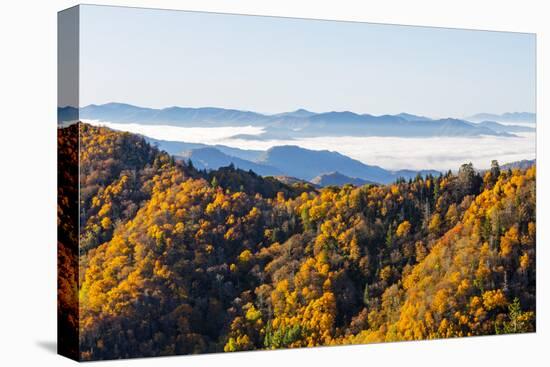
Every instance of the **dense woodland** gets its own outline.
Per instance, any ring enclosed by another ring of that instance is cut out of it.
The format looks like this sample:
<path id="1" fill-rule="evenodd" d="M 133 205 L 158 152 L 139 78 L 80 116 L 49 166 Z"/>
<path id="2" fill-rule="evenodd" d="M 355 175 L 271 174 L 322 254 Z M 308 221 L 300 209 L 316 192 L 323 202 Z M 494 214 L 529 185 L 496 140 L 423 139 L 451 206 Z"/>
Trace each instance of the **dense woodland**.
<path id="1" fill-rule="evenodd" d="M 535 167 L 502 171 L 495 161 L 490 170 L 480 173 L 466 163 L 456 173 L 397 181 L 393 184 L 315 188 L 304 183 L 289 184 L 230 167 L 208 172 L 195 169 L 191 162 L 181 162 L 147 144 L 143 137 L 80 123 L 80 282 L 59 292 L 78 291 L 81 359 L 99 359 L 280 348 L 440 338 L 535 331 Z"/>

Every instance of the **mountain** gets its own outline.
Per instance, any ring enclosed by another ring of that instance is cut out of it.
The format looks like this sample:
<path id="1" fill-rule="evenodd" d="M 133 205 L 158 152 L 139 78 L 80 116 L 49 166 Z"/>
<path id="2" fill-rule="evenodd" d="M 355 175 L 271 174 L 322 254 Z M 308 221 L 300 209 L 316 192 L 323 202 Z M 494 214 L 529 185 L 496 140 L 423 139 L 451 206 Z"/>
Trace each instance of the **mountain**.
<path id="1" fill-rule="evenodd" d="M 280 176 L 274 176 L 274 178 L 283 183 L 289 186 L 298 185 L 305 185 L 316 186 L 311 182 L 303 180 L 290 176 L 282 175 L 278 175 Z"/>
<path id="2" fill-rule="evenodd" d="M 448 118 L 440 120 L 435 121 L 439 124 L 436 129 L 436 136 L 477 136 L 482 135 L 505 136 L 515 136 L 506 132 L 497 132 L 487 127 L 483 126 L 479 126 L 470 123 L 466 121 L 457 119 Z"/>
<path id="3" fill-rule="evenodd" d="M 187 152 L 191 150 L 209 147 L 207 144 L 197 143 L 191 143 L 175 141 L 160 140 L 147 137 L 144 139 L 150 144 L 157 147 L 157 148 L 166 152 L 171 155 L 180 156 Z"/>
<path id="4" fill-rule="evenodd" d="M 349 177 L 338 172 L 331 172 L 331 173 L 319 175 L 311 180 L 311 183 L 321 187 L 332 186 L 342 186 L 346 184 L 351 184 L 355 186 L 362 186 L 368 184 L 373 184 L 375 183 L 370 181 L 364 180 L 359 178 Z"/>
<path id="5" fill-rule="evenodd" d="M 78 120 L 79 118 L 79 112 L 77 108 L 72 106 L 66 106 L 64 107 L 58 107 L 57 112 L 57 121 L 59 125 L 65 125 L 68 123 L 74 122 Z"/>
<path id="6" fill-rule="evenodd" d="M 360 115 L 346 111 L 344 112 L 331 112 L 314 115 L 306 119 L 297 120 L 287 123 L 278 122 L 267 125 L 260 135 L 238 134 L 234 138 L 249 140 L 289 140 L 301 138 L 332 136 L 355 136 L 372 137 L 376 136 L 393 137 L 443 137 L 476 136 L 486 135 L 490 136 L 513 137 L 514 135 L 505 131 L 495 131 L 488 127 L 462 120 L 449 118 L 438 120 L 407 120 L 399 116 L 387 115 L 378 116 L 368 115 Z"/>
<path id="7" fill-rule="evenodd" d="M 193 149 L 178 155 L 186 161 L 191 160 L 196 168 L 201 169 L 214 170 L 231 165 L 232 164 L 236 167 L 246 171 L 251 170 L 257 174 L 264 176 L 270 176 L 281 175 L 284 173 L 279 169 L 266 164 L 259 164 L 228 155 L 213 147 L 202 147 L 204 148 Z"/>
<path id="8" fill-rule="evenodd" d="M 180 126 L 203 126 L 211 124 L 218 126 L 242 126 L 249 125 L 267 120 L 265 115 L 247 111 L 209 107 L 197 108 L 170 107 L 161 109 L 145 108 L 119 103 L 110 103 L 101 105 L 90 105 L 80 109 L 80 118 L 121 123 L 133 123 L 164 124 Z"/>
<path id="9" fill-rule="evenodd" d="M 186 161 L 191 160 L 196 168 L 200 169 L 213 170 L 232 165 L 244 171 L 251 170 L 257 174 L 264 176 L 290 177 L 294 180 L 299 180 L 316 184 L 313 180 L 318 177 L 321 186 L 328 185 L 323 183 L 334 179 L 334 184 L 351 183 L 359 186 L 369 183 L 385 183 L 392 182 L 401 177 L 407 179 L 431 174 L 437 176 L 440 172 L 433 170 L 404 170 L 390 171 L 377 166 L 368 165 L 336 152 L 310 150 L 296 146 L 276 146 L 266 151 L 246 150 L 219 145 L 211 146 L 203 144 L 165 141 L 146 138 L 149 143 L 168 153 Z M 281 181 L 287 183 L 287 179 Z M 338 177 L 333 173 L 338 173 Z"/>
<path id="10" fill-rule="evenodd" d="M 333 172 L 338 172 L 343 175 L 373 182 L 384 183 L 391 182 L 400 177 L 408 179 L 416 176 L 418 171 L 389 171 L 377 166 L 367 165 L 357 160 L 348 157 L 339 153 L 326 150 L 318 151 L 310 150 L 295 146 L 287 146 L 278 146 L 268 149 L 258 161 L 259 163 L 277 168 L 288 175 L 309 181 L 312 181 L 315 177 Z M 439 174 L 437 171 L 422 171 L 426 173 Z"/>
<path id="11" fill-rule="evenodd" d="M 428 117 L 415 115 L 407 113 L 401 113 L 396 115 L 397 116 L 409 121 L 427 121 L 432 120 L 432 119 Z"/>
<path id="12" fill-rule="evenodd" d="M 123 123 L 170 125 L 186 127 L 256 126 L 264 128 L 263 134 L 250 136 L 238 135 L 241 139 L 291 139 L 301 137 L 332 136 L 388 136 L 411 137 L 466 136 L 490 135 L 497 136 L 514 136 L 508 132 L 498 131 L 463 120 L 450 118 L 435 120 L 426 117 L 403 113 L 396 115 L 386 115 L 376 116 L 368 114 L 359 114 L 349 111 L 336 111 L 316 113 L 302 109 L 278 114 L 269 115 L 248 111 L 210 107 L 197 108 L 172 107 L 160 109 L 145 108 L 121 103 L 110 103 L 102 105 L 90 105 L 80 109 L 80 119 L 95 120 Z M 494 119 L 483 119 L 495 121 Z"/>
<path id="13" fill-rule="evenodd" d="M 128 104 L 118 103 L 113 103 L 98 105 L 92 104 L 82 108 L 81 107 L 79 113 L 81 119 L 89 119 L 116 122 L 134 122 L 138 123 L 143 121 L 152 119 L 159 111 L 153 109 L 140 107 Z"/>
<path id="14" fill-rule="evenodd" d="M 246 160 L 253 161 L 257 161 L 263 153 L 265 151 L 259 150 L 255 150 L 243 149 L 221 145 L 214 145 L 215 148 L 228 155 Z"/>
<path id="15" fill-rule="evenodd" d="M 486 120 L 500 122 L 505 122 L 512 123 L 510 122 L 536 123 L 536 114 L 527 112 L 514 112 L 510 113 L 496 114 L 486 113 L 482 113 L 476 114 L 472 116 L 467 117 L 466 120 L 474 122 L 480 122 Z"/>
<path id="16" fill-rule="evenodd" d="M 201 143 L 189 143 L 185 142 L 161 140 L 145 137 L 145 138 L 149 143 L 170 154 L 179 156 L 193 149 L 212 147 L 227 155 L 238 158 L 250 161 L 256 161 L 261 155 L 264 152 L 260 150 L 249 150 L 226 146 L 224 145 L 209 145 Z"/>
<path id="17" fill-rule="evenodd" d="M 534 132 L 537 130 L 534 128 L 529 126 L 515 125 L 507 125 L 492 121 L 484 121 L 477 123 L 478 126 L 485 127 L 499 133 L 511 133 L 530 132 Z"/>
<path id="18" fill-rule="evenodd" d="M 317 151 L 310 150 L 295 146 L 277 146 L 267 150 L 258 162 L 275 167 L 284 167 L 287 175 L 310 181 L 317 176 L 326 173 L 337 171 L 350 176 L 363 178 L 368 177 L 378 182 L 382 182 L 386 181 L 390 178 L 387 171 L 377 166 L 369 166 L 336 152 L 332 152 L 327 150 Z"/>
<path id="19" fill-rule="evenodd" d="M 490 129 L 498 133 L 515 133 L 534 132 L 537 130 L 533 127 L 520 125 L 510 125 L 500 124 L 494 121 L 480 121 L 476 125 Z"/>
<path id="20" fill-rule="evenodd" d="M 413 137 L 456 136 L 477 136 L 482 135 L 513 136 L 506 132 L 497 132 L 487 127 L 474 124 L 464 120 L 449 118 L 436 120 L 408 114 L 375 116 L 368 114 L 357 114 L 349 111 L 337 112 L 331 112 L 321 113 L 310 116 L 303 124 L 302 129 L 292 131 L 293 136 L 299 137 L 310 136 L 390 136 Z M 273 130 L 268 126 L 265 130 L 264 135 L 273 134 Z"/>
<path id="21" fill-rule="evenodd" d="M 507 163 L 500 166 L 501 171 L 502 170 L 515 169 L 519 169 L 524 170 L 536 165 L 536 161 L 537 160 L 534 159 L 530 160 L 524 160 Z"/>
<path id="22" fill-rule="evenodd" d="M 297 110 L 289 112 L 279 113 L 281 114 L 271 115 L 274 117 L 289 117 L 302 118 L 306 118 L 315 115 L 316 113 L 303 109 L 297 109 Z"/>

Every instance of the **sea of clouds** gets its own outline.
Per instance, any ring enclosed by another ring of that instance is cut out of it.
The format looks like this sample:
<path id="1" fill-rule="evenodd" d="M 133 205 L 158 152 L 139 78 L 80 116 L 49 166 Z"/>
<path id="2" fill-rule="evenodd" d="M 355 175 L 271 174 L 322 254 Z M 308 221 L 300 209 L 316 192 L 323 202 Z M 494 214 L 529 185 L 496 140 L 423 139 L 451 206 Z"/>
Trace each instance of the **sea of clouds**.
<path id="1" fill-rule="evenodd" d="M 260 135 L 264 128 L 251 126 L 237 127 L 182 127 L 162 125 L 125 124 L 88 120 L 88 123 L 105 126 L 116 130 L 127 131 L 147 136 L 154 139 L 214 145 L 219 144 L 243 149 L 266 150 L 274 146 L 287 145 L 296 145 L 307 149 L 335 151 L 370 165 L 377 165 L 387 169 L 417 169 L 456 170 L 463 163 L 472 162 L 476 168 L 483 169 L 490 167 L 491 160 L 496 159 L 502 164 L 527 159 L 534 159 L 536 154 L 536 133 L 518 133 L 516 137 L 481 136 L 475 137 L 441 137 L 419 138 L 387 137 L 320 137 L 291 140 L 274 140 L 236 139 L 232 137 L 239 134 Z"/>

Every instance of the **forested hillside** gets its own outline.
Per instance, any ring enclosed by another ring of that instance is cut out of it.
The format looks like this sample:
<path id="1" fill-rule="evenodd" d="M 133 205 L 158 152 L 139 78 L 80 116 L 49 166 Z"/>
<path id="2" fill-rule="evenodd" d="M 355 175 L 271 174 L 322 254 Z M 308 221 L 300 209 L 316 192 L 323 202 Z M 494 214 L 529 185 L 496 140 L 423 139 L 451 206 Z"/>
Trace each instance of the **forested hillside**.
<path id="1" fill-rule="evenodd" d="M 78 222 L 78 132 L 77 124 L 57 130 L 58 147 L 57 157 L 58 161 L 58 196 L 57 219 L 58 230 L 57 253 L 57 287 L 58 291 L 57 304 L 57 318 L 58 352 L 77 360 L 79 355 L 78 329 L 79 325 L 78 276 L 79 265 L 78 248 L 79 241 Z"/>
<path id="2" fill-rule="evenodd" d="M 81 196 L 80 271 L 80 351 L 83 359 L 105 359 L 164 355 L 422 339 L 535 331 L 535 167 L 502 171 L 496 163 L 482 176 L 468 163 L 456 173 L 397 181 L 392 184 L 315 188 L 303 183 L 289 184 L 230 167 L 208 172 L 195 169 L 192 164 L 178 162 L 134 135 L 80 123 Z"/>

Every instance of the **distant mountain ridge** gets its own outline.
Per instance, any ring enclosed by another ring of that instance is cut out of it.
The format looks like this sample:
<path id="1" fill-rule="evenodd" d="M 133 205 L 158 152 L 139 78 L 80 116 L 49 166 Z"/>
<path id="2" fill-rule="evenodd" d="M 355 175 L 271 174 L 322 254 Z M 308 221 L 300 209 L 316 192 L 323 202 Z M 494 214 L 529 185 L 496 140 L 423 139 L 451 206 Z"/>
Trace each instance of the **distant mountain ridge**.
<path id="1" fill-rule="evenodd" d="M 536 165 L 536 159 L 531 159 L 533 160 L 524 160 L 507 163 L 500 166 L 501 171 L 502 170 L 513 169 L 526 169 L 532 166 Z"/>
<path id="2" fill-rule="evenodd" d="M 243 149 L 221 145 L 211 145 L 200 143 L 192 143 L 173 141 L 160 140 L 147 137 L 144 137 L 149 143 L 160 148 L 161 149 L 172 155 L 181 156 L 192 150 L 203 148 L 215 148 L 225 154 L 234 157 L 254 162 L 258 160 L 265 151 L 258 150 Z"/>
<path id="3" fill-rule="evenodd" d="M 58 107 L 57 112 L 57 118 L 58 124 L 65 124 L 75 122 L 79 119 L 79 109 L 75 107 L 71 106 L 65 106 L 63 107 Z"/>
<path id="4" fill-rule="evenodd" d="M 287 175 L 303 179 L 310 181 L 317 176 L 327 173 L 338 171 L 351 177 L 367 178 L 378 182 L 387 181 L 389 172 L 377 166 L 370 166 L 336 152 L 332 152 L 327 150 L 317 151 L 310 150 L 295 146 L 287 145 L 289 146 L 278 146 L 268 149 L 258 161 L 264 164 L 277 167 L 284 167 Z"/>
<path id="5" fill-rule="evenodd" d="M 532 127 L 519 125 L 504 125 L 497 122 L 491 121 L 483 121 L 476 124 L 480 126 L 488 128 L 496 132 L 504 132 L 508 133 L 511 132 L 515 133 L 526 132 L 533 132 L 536 130 Z"/>
<path id="6" fill-rule="evenodd" d="M 222 122 L 233 124 L 242 124 L 248 121 L 262 121 L 267 117 L 254 112 L 210 107 L 195 108 L 173 107 L 158 109 L 139 107 L 132 105 L 113 102 L 101 105 L 89 105 L 80 109 L 80 118 L 102 120 L 121 123 L 133 123 L 174 124 L 178 126 L 184 126 L 194 122 L 209 123 L 214 123 L 218 124 Z"/>
<path id="7" fill-rule="evenodd" d="M 244 170 L 251 170 L 256 173 L 263 176 L 273 176 L 282 175 L 283 171 L 275 167 L 265 164 L 257 163 L 246 160 L 225 154 L 218 149 L 213 147 L 202 147 L 185 152 L 179 156 L 187 161 L 191 160 L 196 168 L 201 169 L 214 170 L 231 165 L 232 164 L 237 168 Z"/>
<path id="8" fill-rule="evenodd" d="M 466 118 L 469 121 L 476 122 L 480 122 L 486 120 L 490 121 L 503 122 L 523 122 L 536 123 L 536 114 L 528 112 L 507 112 L 509 113 L 497 114 L 485 113 L 481 113 L 470 116 Z"/>
<path id="9" fill-rule="evenodd" d="M 504 125 L 495 130 L 490 126 L 477 124 L 467 120 L 452 118 L 437 119 L 405 113 L 394 115 L 381 115 L 359 114 L 349 111 L 334 111 L 317 113 L 302 109 L 270 115 L 249 111 L 211 107 L 192 108 L 188 107 L 171 107 L 159 109 L 140 107 L 128 104 L 114 102 L 101 105 L 90 105 L 80 108 L 78 114 L 80 119 L 105 121 L 117 123 L 131 123 L 188 127 L 256 126 L 264 128 L 264 132 L 259 136 L 238 136 L 244 139 L 285 139 L 301 137 L 330 136 L 391 136 L 414 137 L 459 136 L 478 136 L 482 135 L 505 136 L 513 136 L 514 129 Z M 478 117 L 487 117 L 477 121 L 498 121 L 490 118 L 491 114 L 479 114 Z M 501 115 L 509 119 L 519 118 L 526 113 Z"/>
<path id="10" fill-rule="evenodd" d="M 402 118 L 406 120 L 413 121 L 423 121 L 432 120 L 434 119 L 424 116 L 420 116 L 403 112 L 396 115 L 397 116 Z"/>
<path id="11" fill-rule="evenodd" d="M 311 182 L 317 177 L 337 172 L 341 176 L 335 177 L 321 177 L 320 180 L 337 180 L 339 186 L 346 182 L 359 185 L 360 180 L 369 183 L 389 183 L 401 177 L 406 179 L 413 178 L 418 175 L 439 175 L 440 171 L 430 170 L 399 170 L 395 171 L 387 170 L 377 166 L 366 164 L 336 152 L 325 150 L 315 151 L 291 145 L 273 147 L 265 151 L 247 150 L 219 145 L 211 145 L 157 140 L 146 137 L 147 141 L 170 154 L 187 161 L 191 160 L 196 168 L 209 170 L 213 170 L 233 164 L 237 168 L 245 170 L 251 170 L 263 176 L 283 176 Z"/>
<path id="12" fill-rule="evenodd" d="M 342 186 L 347 184 L 351 184 L 355 186 L 362 186 L 368 184 L 376 184 L 370 181 L 352 177 L 345 176 L 338 172 L 331 172 L 333 173 L 323 174 L 312 179 L 310 182 L 320 187 L 333 186 Z"/>

